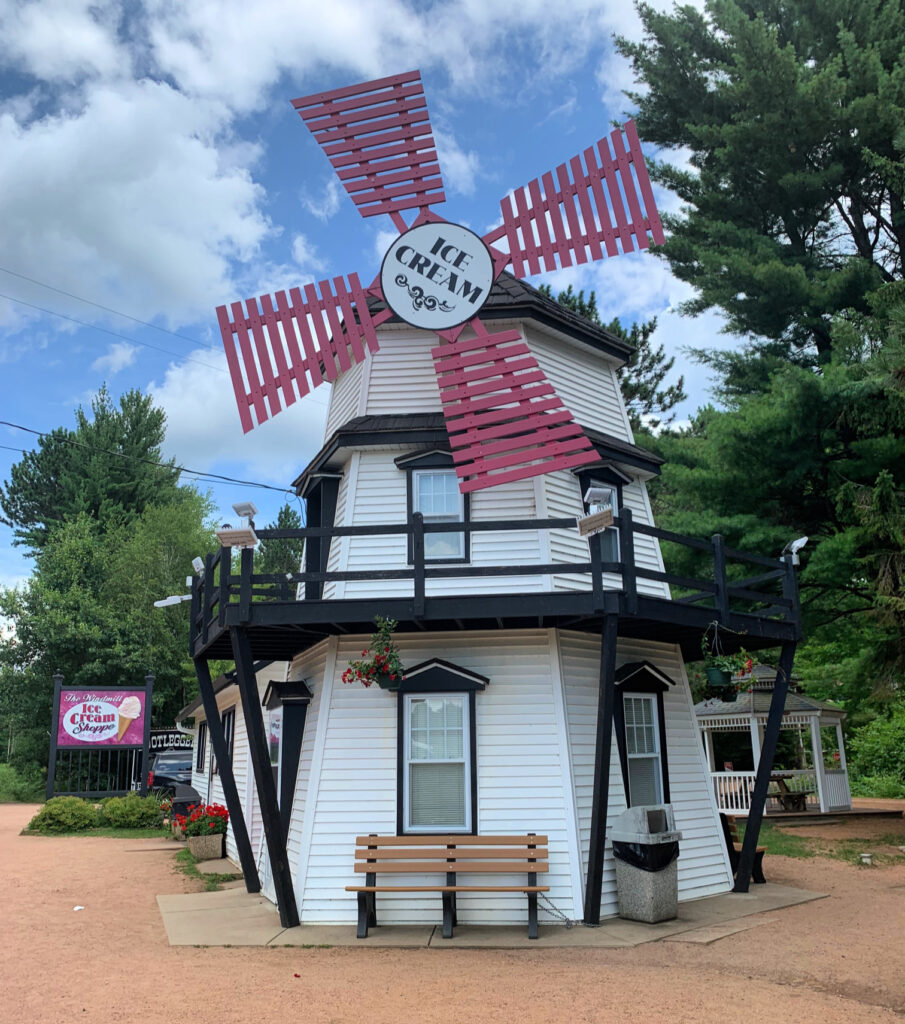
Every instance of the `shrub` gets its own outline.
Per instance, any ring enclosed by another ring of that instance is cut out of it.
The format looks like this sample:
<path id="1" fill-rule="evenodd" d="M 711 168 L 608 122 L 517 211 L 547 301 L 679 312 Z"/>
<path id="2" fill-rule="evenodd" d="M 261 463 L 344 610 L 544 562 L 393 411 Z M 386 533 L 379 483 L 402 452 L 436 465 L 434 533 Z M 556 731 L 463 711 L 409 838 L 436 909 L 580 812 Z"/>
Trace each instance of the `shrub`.
<path id="1" fill-rule="evenodd" d="M 0 764 L 0 803 L 11 802 L 40 802 L 44 795 L 44 786 L 40 779 L 34 774 L 24 774 L 9 764 Z"/>
<path id="2" fill-rule="evenodd" d="M 159 827 L 162 823 L 163 815 L 159 800 L 153 795 L 142 797 L 135 793 L 131 793 L 123 797 L 113 797 L 102 802 L 100 814 L 101 824 L 109 827 L 138 829 Z"/>
<path id="3" fill-rule="evenodd" d="M 888 774 L 868 776 L 855 774 L 850 777 L 850 783 L 852 795 L 858 797 L 867 797 L 889 799 L 905 799 L 905 783 L 901 778 Z"/>
<path id="4" fill-rule="evenodd" d="M 27 831 L 45 834 L 54 834 L 91 829 L 98 826 L 98 813 L 93 804 L 86 800 L 72 796 L 54 797 L 47 802 L 28 824 Z"/>
<path id="5" fill-rule="evenodd" d="M 905 710 L 898 708 L 888 717 L 877 718 L 855 732 L 849 744 L 849 763 L 854 773 L 864 778 L 886 775 L 905 783 Z"/>

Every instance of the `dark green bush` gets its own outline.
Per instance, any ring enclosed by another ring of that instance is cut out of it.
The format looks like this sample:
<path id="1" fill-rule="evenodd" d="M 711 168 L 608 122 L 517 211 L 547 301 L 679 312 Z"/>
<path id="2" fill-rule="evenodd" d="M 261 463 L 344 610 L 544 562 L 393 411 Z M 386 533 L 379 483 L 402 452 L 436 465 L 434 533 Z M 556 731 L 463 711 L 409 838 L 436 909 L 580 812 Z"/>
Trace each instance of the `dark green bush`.
<path id="1" fill-rule="evenodd" d="M 905 799 L 905 782 L 900 777 L 886 774 L 867 776 L 855 774 L 849 776 L 852 796 L 891 799 Z"/>
<path id="2" fill-rule="evenodd" d="M 0 764 L 0 803 L 9 802 L 32 802 L 36 803 L 42 801 L 44 796 L 44 787 L 42 781 L 35 772 L 29 773 L 24 773 L 7 764 Z"/>
<path id="3" fill-rule="evenodd" d="M 853 774 L 866 778 L 878 776 L 889 776 L 905 784 L 905 710 L 896 707 L 889 717 L 879 717 L 854 732 L 847 746 L 849 753 L 849 766 Z"/>
<path id="4" fill-rule="evenodd" d="M 157 828 L 162 824 L 163 816 L 159 801 L 155 796 L 151 795 L 143 798 L 134 792 L 124 797 L 115 797 L 103 801 L 100 810 L 100 825 L 118 828 Z"/>
<path id="5" fill-rule="evenodd" d="M 45 834 L 55 834 L 90 829 L 98 826 L 98 813 L 93 803 L 77 797 L 63 796 L 50 799 L 32 819 L 27 827 L 27 831 Z"/>

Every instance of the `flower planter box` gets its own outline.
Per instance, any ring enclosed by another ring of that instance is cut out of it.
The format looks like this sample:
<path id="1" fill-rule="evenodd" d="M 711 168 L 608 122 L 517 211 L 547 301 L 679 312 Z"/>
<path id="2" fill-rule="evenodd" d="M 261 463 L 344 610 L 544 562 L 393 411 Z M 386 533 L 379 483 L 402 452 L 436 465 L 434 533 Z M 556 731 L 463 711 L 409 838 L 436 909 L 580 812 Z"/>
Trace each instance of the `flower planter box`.
<path id="1" fill-rule="evenodd" d="M 381 673 L 376 676 L 377 685 L 381 688 L 390 691 L 398 691 L 401 681 L 401 676 L 396 676 L 395 680 L 391 679 L 390 674 L 386 673 Z"/>
<path id="2" fill-rule="evenodd" d="M 224 836 L 221 832 L 215 834 L 187 837 L 188 848 L 196 860 L 202 861 L 222 858 L 224 854 Z"/>

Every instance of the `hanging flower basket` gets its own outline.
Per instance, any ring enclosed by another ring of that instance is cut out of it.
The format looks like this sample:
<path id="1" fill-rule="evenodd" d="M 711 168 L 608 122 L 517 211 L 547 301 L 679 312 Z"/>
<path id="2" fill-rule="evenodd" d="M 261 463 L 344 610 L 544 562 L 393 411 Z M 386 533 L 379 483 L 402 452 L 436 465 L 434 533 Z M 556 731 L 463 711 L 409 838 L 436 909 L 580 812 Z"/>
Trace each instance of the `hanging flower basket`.
<path id="1" fill-rule="evenodd" d="M 731 685 L 731 672 L 715 666 L 710 665 L 705 667 L 705 674 L 708 684 L 712 689 L 717 690 L 725 689 Z"/>
<path id="2" fill-rule="evenodd" d="M 376 683 L 380 688 L 395 692 L 404 678 L 404 670 L 398 649 L 392 634 L 398 624 L 396 620 L 388 619 L 378 616 L 375 620 L 378 628 L 371 638 L 369 647 L 362 651 L 361 658 L 350 661 L 348 666 L 342 673 L 343 683 L 361 682 L 366 688 Z"/>
<path id="3" fill-rule="evenodd" d="M 746 672 L 750 674 L 755 663 L 753 658 L 743 648 L 734 653 L 728 654 L 723 653 L 719 638 L 719 628 L 717 623 L 713 623 L 713 641 L 708 639 L 709 627 L 702 637 L 701 648 L 704 659 L 704 670 L 707 681 L 708 695 L 729 703 L 735 702 L 739 691 L 739 686 L 733 677 Z"/>

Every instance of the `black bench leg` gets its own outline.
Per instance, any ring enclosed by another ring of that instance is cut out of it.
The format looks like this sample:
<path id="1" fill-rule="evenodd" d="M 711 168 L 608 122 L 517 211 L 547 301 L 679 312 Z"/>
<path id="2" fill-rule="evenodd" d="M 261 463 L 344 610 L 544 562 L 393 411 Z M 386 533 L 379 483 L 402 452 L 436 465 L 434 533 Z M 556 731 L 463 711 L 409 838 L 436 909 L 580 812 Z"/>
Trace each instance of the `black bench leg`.
<path id="1" fill-rule="evenodd" d="M 377 926 L 376 903 L 376 893 L 368 893 L 369 900 L 368 921 L 368 926 Z"/>
<path id="2" fill-rule="evenodd" d="M 451 893 L 452 909 L 452 923 L 454 927 L 458 925 L 457 910 L 457 893 Z"/>
<path id="3" fill-rule="evenodd" d="M 763 871 L 763 858 L 764 854 L 763 851 L 756 854 L 752 870 L 752 879 L 755 884 L 765 884 L 766 880 Z"/>
<path id="4" fill-rule="evenodd" d="M 449 939 L 453 937 L 454 918 L 453 899 L 453 894 L 449 893 L 442 893 L 443 912 L 442 935 L 443 939 Z"/>
<path id="5" fill-rule="evenodd" d="M 357 893 L 358 901 L 358 917 L 357 938 L 361 939 L 368 937 L 368 928 L 370 917 L 369 902 L 368 897 L 375 895 L 362 892 Z"/>
<path id="6" fill-rule="evenodd" d="M 529 939 L 538 939 L 538 906 L 537 893 L 527 893 L 528 903 L 528 935 Z"/>

